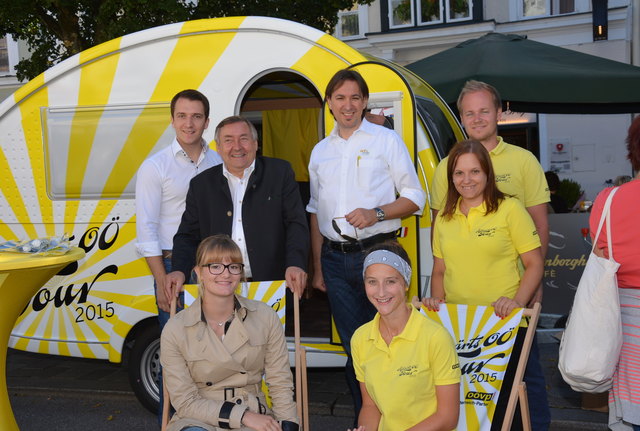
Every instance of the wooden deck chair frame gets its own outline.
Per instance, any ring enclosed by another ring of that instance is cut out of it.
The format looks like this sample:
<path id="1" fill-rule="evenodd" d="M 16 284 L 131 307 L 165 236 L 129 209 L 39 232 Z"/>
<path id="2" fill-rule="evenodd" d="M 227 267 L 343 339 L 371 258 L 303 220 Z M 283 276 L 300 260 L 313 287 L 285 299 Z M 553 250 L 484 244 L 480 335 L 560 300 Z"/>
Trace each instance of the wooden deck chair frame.
<path id="1" fill-rule="evenodd" d="M 295 386 L 297 414 L 300 421 L 300 429 L 304 431 L 309 431 L 308 390 L 306 349 L 300 344 L 300 320 L 299 299 L 297 295 L 293 293 L 294 303 L 294 334 L 295 356 Z M 166 431 L 169 422 L 170 406 L 170 397 L 166 385 L 163 385 L 163 400 L 162 423 L 161 430 Z M 172 317 L 176 314 L 177 298 L 173 297 L 171 302 L 170 315 Z"/>
<path id="2" fill-rule="evenodd" d="M 296 398 L 297 412 L 300 423 L 300 429 L 306 431 L 310 430 L 309 420 L 308 397 L 307 368 L 306 349 L 301 345 L 300 338 L 300 312 L 299 299 L 297 294 L 293 293 L 294 311 L 294 334 L 295 356 L 295 380 L 296 390 L 295 388 Z"/>
<path id="3" fill-rule="evenodd" d="M 514 379 L 505 413 L 501 430 L 506 431 L 510 430 L 517 404 L 519 403 L 523 425 L 523 431 L 531 431 L 531 423 L 526 389 L 526 385 L 523 380 L 525 370 L 539 318 L 541 307 L 540 303 L 536 303 L 532 309 L 523 309 L 523 317 L 530 317 L 520 356 L 519 357 Z"/>
<path id="4" fill-rule="evenodd" d="M 166 431 L 170 417 L 169 418 L 171 404 L 167 387 L 163 383 L 163 400 L 162 421 L 161 430 Z M 177 302 L 177 297 L 173 296 L 170 307 L 170 317 L 174 316 L 176 312 Z"/>

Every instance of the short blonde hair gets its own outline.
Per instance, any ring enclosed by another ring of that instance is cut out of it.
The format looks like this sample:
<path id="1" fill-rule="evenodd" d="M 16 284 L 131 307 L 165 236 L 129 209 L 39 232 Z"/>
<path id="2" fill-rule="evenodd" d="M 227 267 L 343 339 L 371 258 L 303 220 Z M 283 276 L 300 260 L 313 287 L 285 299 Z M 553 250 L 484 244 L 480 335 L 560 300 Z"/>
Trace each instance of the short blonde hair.
<path id="1" fill-rule="evenodd" d="M 501 99 L 499 93 L 496 88 L 491 85 L 484 82 L 474 80 L 470 80 L 465 83 L 462 89 L 457 100 L 457 105 L 458 111 L 462 116 L 461 103 L 463 99 L 467 94 L 482 91 L 486 91 L 490 93 L 493 99 L 496 110 L 501 109 L 502 105 Z"/>

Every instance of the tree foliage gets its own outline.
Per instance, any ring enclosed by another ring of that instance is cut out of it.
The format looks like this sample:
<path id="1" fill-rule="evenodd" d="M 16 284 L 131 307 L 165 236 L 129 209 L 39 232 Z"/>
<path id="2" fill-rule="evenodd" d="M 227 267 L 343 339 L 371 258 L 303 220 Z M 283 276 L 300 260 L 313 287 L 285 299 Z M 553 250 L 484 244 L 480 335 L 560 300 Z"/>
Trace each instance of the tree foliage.
<path id="1" fill-rule="evenodd" d="M 370 4 L 372 0 L 163 0 L 0 0 L 0 34 L 11 34 L 14 39 L 27 41 L 31 57 L 21 60 L 16 67 L 18 80 L 31 79 L 62 60 L 98 44 L 129 33 L 160 25 L 196 19 L 213 17 L 255 15 L 284 18 L 302 23 L 331 33 L 337 22 L 337 11 L 350 8 L 355 4 Z"/>

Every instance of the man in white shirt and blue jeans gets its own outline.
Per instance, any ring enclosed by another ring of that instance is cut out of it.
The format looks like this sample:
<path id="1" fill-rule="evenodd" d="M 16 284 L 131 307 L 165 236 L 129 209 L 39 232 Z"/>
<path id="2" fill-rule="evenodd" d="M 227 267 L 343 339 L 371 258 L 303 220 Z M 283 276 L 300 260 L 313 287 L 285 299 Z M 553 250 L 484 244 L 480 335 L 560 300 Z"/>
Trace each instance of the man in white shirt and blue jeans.
<path id="1" fill-rule="evenodd" d="M 309 164 L 311 198 L 306 210 L 311 214 L 310 222 L 314 270 L 313 287 L 327 292 L 331 309 L 342 344 L 348 355 L 346 370 L 348 384 L 354 400 L 356 421 L 361 407 L 361 394 L 351 361 L 350 339 L 356 329 L 373 318 L 375 310 L 366 297 L 362 273 L 364 250 L 378 243 L 395 239 L 397 230 L 401 227 L 401 218 L 415 214 L 421 214 L 427 196 L 422 188 L 406 146 L 395 132 L 384 127 L 370 123 L 364 117 L 369 95 L 367 84 L 356 70 L 345 69 L 337 72 L 326 87 L 325 99 L 337 123 L 332 133 L 314 147 Z"/>
<path id="2" fill-rule="evenodd" d="M 187 89 L 176 94 L 171 101 L 171 123 L 177 134 L 171 145 L 158 152 L 144 161 L 138 170 L 136 182 L 136 199 L 137 235 L 136 246 L 138 253 L 144 257 L 153 275 L 160 329 L 161 330 L 169 319 L 170 301 L 166 296 L 164 286 L 166 273 L 170 272 L 173 238 L 178 228 L 185 206 L 185 201 L 190 181 L 196 175 L 222 162 L 220 156 L 208 147 L 202 136 L 209 123 L 209 103 L 206 97 L 197 90 Z M 162 388 L 160 379 L 160 394 L 162 402 Z"/>

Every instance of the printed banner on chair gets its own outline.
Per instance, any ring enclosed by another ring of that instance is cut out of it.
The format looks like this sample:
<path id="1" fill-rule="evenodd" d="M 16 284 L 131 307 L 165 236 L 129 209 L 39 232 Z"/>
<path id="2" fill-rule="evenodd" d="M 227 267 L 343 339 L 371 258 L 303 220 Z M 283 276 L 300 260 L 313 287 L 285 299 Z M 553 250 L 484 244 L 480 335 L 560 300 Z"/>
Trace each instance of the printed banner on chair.
<path id="1" fill-rule="evenodd" d="M 522 308 L 504 319 L 495 315 L 493 307 L 446 304 L 437 312 L 428 311 L 423 307 L 422 312 L 443 325 L 453 337 L 460 362 L 462 378 L 458 429 L 489 431 L 506 369 L 508 364 L 522 317 Z"/>
<path id="2" fill-rule="evenodd" d="M 245 282 L 240 284 L 236 293 L 247 298 L 264 302 L 273 308 L 276 312 L 284 328 L 285 322 L 286 300 L 285 294 L 286 290 L 285 281 L 280 280 L 276 281 L 254 282 L 249 283 Z M 184 296 L 185 308 L 193 303 L 198 296 L 198 285 L 194 284 L 184 284 Z"/>

